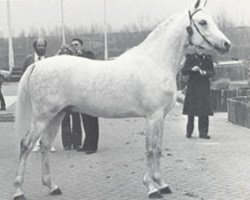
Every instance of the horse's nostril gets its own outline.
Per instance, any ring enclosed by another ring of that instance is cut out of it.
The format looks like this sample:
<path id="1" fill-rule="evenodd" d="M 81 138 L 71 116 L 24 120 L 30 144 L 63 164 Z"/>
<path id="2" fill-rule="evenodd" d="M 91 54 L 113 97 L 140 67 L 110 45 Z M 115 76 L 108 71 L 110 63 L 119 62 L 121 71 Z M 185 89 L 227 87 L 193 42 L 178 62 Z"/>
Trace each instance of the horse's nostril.
<path id="1" fill-rule="evenodd" d="M 224 45 L 225 48 L 228 49 L 230 48 L 230 44 L 227 42 L 225 42 Z"/>

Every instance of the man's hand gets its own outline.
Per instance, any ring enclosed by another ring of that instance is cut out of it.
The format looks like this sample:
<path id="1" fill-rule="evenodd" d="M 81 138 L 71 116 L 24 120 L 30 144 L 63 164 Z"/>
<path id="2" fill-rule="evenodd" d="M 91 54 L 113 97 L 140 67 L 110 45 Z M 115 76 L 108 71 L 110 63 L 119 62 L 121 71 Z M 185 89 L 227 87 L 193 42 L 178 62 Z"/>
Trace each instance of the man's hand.
<path id="1" fill-rule="evenodd" d="M 195 66 L 190 69 L 193 71 L 200 71 L 201 70 L 200 67 L 196 66 Z"/>
<path id="2" fill-rule="evenodd" d="M 202 75 L 206 75 L 207 73 L 207 72 L 203 70 L 199 70 L 200 74 Z"/>
<path id="3" fill-rule="evenodd" d="M 82 56 L 83 54 L 83 52 L 81 50 L 73 49 L 73 55 L 78 56 Z"/>

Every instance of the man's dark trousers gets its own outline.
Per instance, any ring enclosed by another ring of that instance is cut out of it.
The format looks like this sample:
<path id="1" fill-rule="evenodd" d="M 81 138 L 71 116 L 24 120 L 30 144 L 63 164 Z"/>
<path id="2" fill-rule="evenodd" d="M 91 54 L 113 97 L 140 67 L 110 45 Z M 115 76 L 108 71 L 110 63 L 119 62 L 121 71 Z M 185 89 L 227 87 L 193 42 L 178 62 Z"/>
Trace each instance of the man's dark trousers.
<path id="1" fill-rule="evenodd" d="M 98 147 L 99 133 L 99 124 L 98 119 L 99 118 L 95 117 L 85 114 L 81 114 L 82 118 L 82 120 L 85 132 L 85 139 L 82 147 L 84 150 L 91 151 L 96 151 Z"/>
<path id="2" fill-rule="evenodd" d="M 78 113 L 73 112 L 72 115 L 72 139 L 73 149 L 77 149 L 82 146 L 82 134 L 81 125 L 80 114 Z"/>
<path id="3" fill-rule="evenodd" d="M 73 149 L 78 149 L 82 144 L 82 138 L 81 123 L 79 115 L 79 113 L 77 113 L 67 112 L 62 122 L 62 139 L 63 147 L 71 149 L 73 146 Z M 71 129 L 70 116 L 72 116 L 72 131 Z"/>
<path id="4" fill-rule="evenodd" d="M 199 134 L 200 136 L 204 136 L 208 134 L 209 118 L 208 116 L 199 116 L 198 123 Z M 187 131 L 187 134 L 191 135 L 193 133 L 194 127 L 194 116 L 192 115 L 188 115 Z"/>
<path id="5" fill-rule="evenodd" d="M 2 94 L 2 93 L 0 88 L 0 97 L 1 105 L 1 109 L 4 109 L 6 107 L 5 100 Z M 0 85 L 0 87 L 1 87 L 1 86 Z"/>
<path id="6" fill-rule="evenodd" d="M 85 138 L 82 147 L 83 150 L 88 151 L 96 151 L 98 147 L 99 131 L 99 127 L 98 118 L 85 114 L 81 114 L 83 126 L 85 131 Z M 73 146 L 81 147 L 81 143 L 78 142 L 81 141 L 82 141 L 82 135 L 81 126 L 80 117 L 79 113 L 73 113 L 72 118 L 73 116 L 73 131 L 72 129 Z"/>
<path id="7" fill-rule="evenodd" d="M 63 147 L 64 149 L 68 148 L 66 149 L 70 149 L 72 148 L 71 133 L 70 118 L 71 113 L 69 112 L 68 111 L 62 121 L 62 141 Z"/>

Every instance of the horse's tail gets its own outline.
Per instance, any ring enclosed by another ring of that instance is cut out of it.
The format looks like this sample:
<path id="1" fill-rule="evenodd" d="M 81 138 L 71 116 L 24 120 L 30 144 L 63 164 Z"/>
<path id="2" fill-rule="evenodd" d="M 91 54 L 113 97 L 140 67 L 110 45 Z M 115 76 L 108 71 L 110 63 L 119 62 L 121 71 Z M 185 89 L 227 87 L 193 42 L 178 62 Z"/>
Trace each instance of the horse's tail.
<path id="1" fill-rule="evenodd" d="M 30 128 L 31 119 L 32 115 L 32 108 L 30 96 L 29 79 L 34 67 L 34 65 L 31 66 L 27 68 L 27 69 L 21 78 L 21 79 L 18 86 L 17 99 L 16 105 L 15 120 L 15 125 L 16 131 L 20 133 L 19 135 L 23 135 L 22 136 L 27 133 L 27 132 Z"/>

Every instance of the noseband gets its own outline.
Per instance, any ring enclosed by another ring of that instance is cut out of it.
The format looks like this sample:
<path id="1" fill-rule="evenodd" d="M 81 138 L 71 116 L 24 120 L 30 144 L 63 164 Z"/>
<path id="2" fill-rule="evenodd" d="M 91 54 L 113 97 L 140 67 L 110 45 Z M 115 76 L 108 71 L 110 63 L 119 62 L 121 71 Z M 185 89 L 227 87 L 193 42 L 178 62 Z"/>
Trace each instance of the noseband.
<path id="1" fill-rule="evenodd" d="M 218 46 L 215 45 L 206 38 L 199 29 L 194 20 L 193 21 L 193 16 L 202 9 L 199 9 L 197 10 L 193 13 L 192 12 L 192 15 L 190 11 L 187 12 L 189 13 L 190 25 L 187 27 L 186 28 L 189 37 L 188 38 L 189 41 L 188 41 L 191 46 L 193 46 L 194 45 L 192 41 L 191 41 L 193 33 L 192 23 L 193 25 L 194 26 L 196 30 L 206 43 L 211 46 L 215 49 L 220 50 Z"/>

